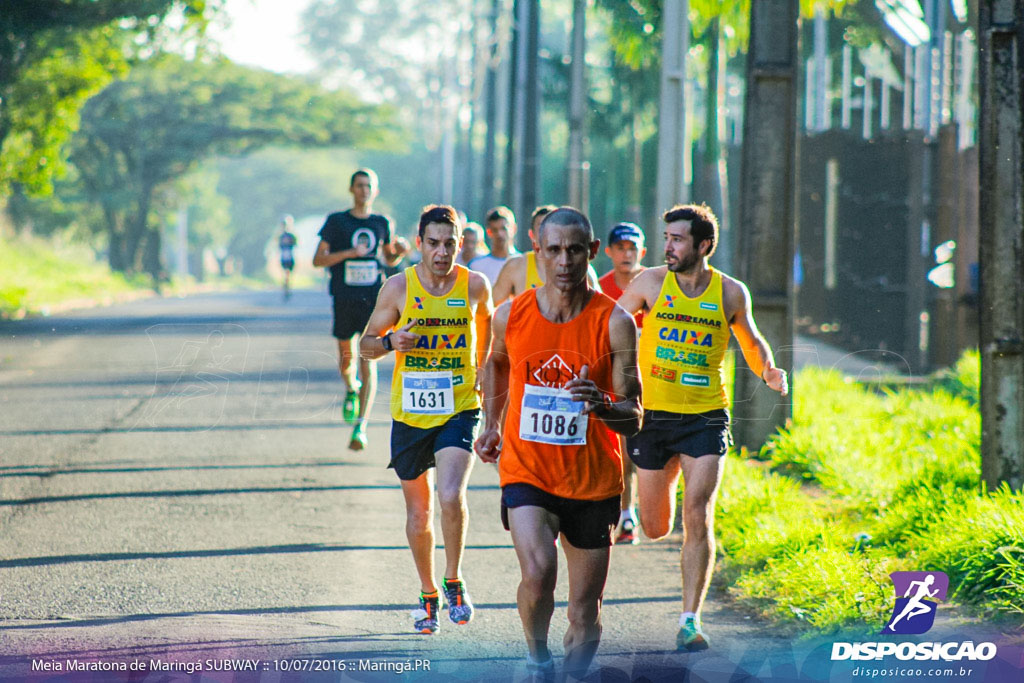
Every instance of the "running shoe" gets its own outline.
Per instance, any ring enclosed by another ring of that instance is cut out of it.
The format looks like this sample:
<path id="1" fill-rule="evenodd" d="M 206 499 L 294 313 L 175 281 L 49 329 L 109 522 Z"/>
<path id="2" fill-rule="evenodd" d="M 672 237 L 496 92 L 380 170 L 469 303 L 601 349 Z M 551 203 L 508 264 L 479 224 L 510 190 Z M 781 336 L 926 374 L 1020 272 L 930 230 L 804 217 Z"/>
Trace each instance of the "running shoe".
<path id="1" fill-rule="evenodd" d="M 620 523 L 617 536 L 614 542 L 616 545 L 627 544 L 638 544 L 639 538 L 636 529 L 636 524 L 632 518 L 627 517 Z"/>
<path id="2" fill-rule="evenodd" d="M 694 652 L 708 649 L 709 643 L 700 626 L 694 618 L 686 618 L 677 635 L 677 651 L 684 651 Z"/>
<path id="3" fill-rule="evenodd" d="M 412 611 L 411 615 L 414 619 L 414 630 L 424 634 L 430 635 L 436 633 L 439 629 L 438 611 L 439 601 L 439 597 L 435 595 L 430 597 L 425 596 L 421 593 L 419 601 L 420 603 L 420 608 Z"/>
<path id="4" fill-rule="evenodd" d="M 353 430 L 349 445 L 349 450 L 360 451 L 366 448 L 368 441 L 366 431 L 366 423 L 361 421 L 357 422 Z"/>
<path id="5" fill-rule="evenodd" d="M 360 406 L 358 392 L 349 390 L 346 394 L 343 405 L 343 418 L 346 423 L 352 424 L 358 419 Z"/>
<path id="6" fill-rule="evenodd" d="M 450 580 L 445 578 L 443 584 L 443 592 L 450 619 L 454 624 L 464 625 L 471 621 L 473 614 L 473 605 L 465 589 L 464 582 L 460 580 Z"/>
<path id="7" fill-rule="evenodd" d="M 550 657 L 546 660 L 542 662 L 536 661 L 527 654 L 526 663 L 526 669 L 527 673 L 533 680 L 548 681 L 553 681 L 555 674 L 554 660 Z"/>

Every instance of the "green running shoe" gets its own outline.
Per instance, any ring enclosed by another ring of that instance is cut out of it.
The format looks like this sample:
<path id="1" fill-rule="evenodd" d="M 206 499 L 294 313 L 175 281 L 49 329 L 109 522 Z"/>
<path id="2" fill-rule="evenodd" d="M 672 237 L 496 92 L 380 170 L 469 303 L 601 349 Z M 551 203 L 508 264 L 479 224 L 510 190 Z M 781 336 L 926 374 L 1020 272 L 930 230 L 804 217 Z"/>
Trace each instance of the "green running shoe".
<path id="1" fill-rule="evenodd" d="M 677 634 L 677 651 L 683 651 L 694 652 L 708 649 L 709 645 L 708 640 L 696 620 L 692 618 L 688 618 L 684 622 Z"/>
<path id="2" fill-rule="evenodd" d="M 368 444 L 368 441 L 366 431 L 366 423 L 363 421 L 358 421 L 353 430 L 349 445 L 349 450 L 360 451 L 365 449 Z"/>
<path id="3" fill-rule="evenodd" d="M 346 423 L 353 424 L 358 418 L 360 405 L 358 391 L 347 391 L 343 405 L 343 418 Z"/>

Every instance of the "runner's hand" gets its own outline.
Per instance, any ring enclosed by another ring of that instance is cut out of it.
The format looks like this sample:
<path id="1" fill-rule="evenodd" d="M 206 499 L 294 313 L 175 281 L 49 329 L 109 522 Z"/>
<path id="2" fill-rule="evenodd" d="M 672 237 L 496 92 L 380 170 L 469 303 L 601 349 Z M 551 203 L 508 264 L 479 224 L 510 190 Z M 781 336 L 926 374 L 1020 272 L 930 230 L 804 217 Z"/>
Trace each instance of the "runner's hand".
<path id="1" fill-rule="evenodd" d="M 788 383 L 788 379 L 786 371 L 779 368 L 773 367 L 764 371 L 762 376 L 767 385 L 772 389 L 779 392 L 782 396 L 786 396 L 789 390 Z"/>
<path id="2" fill-rule="evenodd" d="M 421 336 L 410 331 L 415 324 L 416 320 L 410 320 L 405 326 L 391 333 L 391 341 L 393 348 L 397 351 L 407 352 L 415 348 Z"/>
<path id="3" fill-rule="evenodd" d="M 394 255 L 398 256 L 406 254 L 409 250 L 409 244 L 403 237 L 399 236 L 392 241 L 392 251 Z"/>
<path id="4" fill-rule="evenodd" d="M 584 365 L 580 371 L 578 377 L 566 383 L 563 388 L 571 392 L 572 401 L 582 402 L 586 403 L 582 411 L 583 415 L 591 412 L 603 403 L 603 394 L 594 382 L 588 378 L 589 372 L 589 366 Z"/>
<path id="5" fill-rule="evenodd" d="M 356 257 L 361 258 L 366 256 L 369 254 L 370 250 L 369 246 L 365 244 L 360 243 L 353 247 L 356 254 Z"/>
<path id="6" fill-rule="evenodd" d="M 483 462 L 490 463 L 495 463 L 500 455 L 501 449 L 501 437 L 500 432 L 496 429 L 492 428 L 484 431 L 476 441 L 474 447 L 477 454 Z"/>

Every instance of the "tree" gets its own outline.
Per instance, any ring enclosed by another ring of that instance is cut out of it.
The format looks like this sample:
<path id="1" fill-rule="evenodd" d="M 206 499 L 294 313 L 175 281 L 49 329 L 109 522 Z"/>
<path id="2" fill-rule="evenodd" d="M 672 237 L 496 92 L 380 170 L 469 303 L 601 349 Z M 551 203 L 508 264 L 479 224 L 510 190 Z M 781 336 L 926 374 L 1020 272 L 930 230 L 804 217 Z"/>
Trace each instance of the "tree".
<path id="1" fill-rule="evenodd" d="M 9 0 L 0 0 L 0 193 L 11 180 L 22 184 L 32 194 L 49 193 L 53 179 L 63 171 L 61 148 L 78 125 L 78 113 L 84 102 L 112 79 L 126 72 L 131 54 L 149 41 L 131 40 L 141 35 L 153 38 L 164 29 L 162 20 L 172 9 L 179 8 L 185 20 L 180 31 L 202 30 L 208 14 L 220 3 L 214 0 Z"/>
<path id="2" fill-rule="evenodd" d="M 102 208 L 110 265 L 115 270 L 130 272 L 143 270 L 155 276 L 162 272 L 159 260 L 160 230 L 150 221 L 155 191 L 164 184 L 186 174 L 202 160 L 218 154 L 244 154 L 272 144 L 323 146 L 355 143 L 354 131 L 359 131 L 361 145 L 385 145 L 397 141 L 397 131 L 389 123 L 391 115 L 387 108 L 363 105 L 348 92 L 328 92 L 306 81 L 239 66 L 222 59 L 214 62 L 187 61 L 177 56 L 166 55 L 147 61 L 132 71 L 126 79 L 112 83 L 83 107 L 81 129 L 75 138 L 71 157 L 89 199 Z"/>

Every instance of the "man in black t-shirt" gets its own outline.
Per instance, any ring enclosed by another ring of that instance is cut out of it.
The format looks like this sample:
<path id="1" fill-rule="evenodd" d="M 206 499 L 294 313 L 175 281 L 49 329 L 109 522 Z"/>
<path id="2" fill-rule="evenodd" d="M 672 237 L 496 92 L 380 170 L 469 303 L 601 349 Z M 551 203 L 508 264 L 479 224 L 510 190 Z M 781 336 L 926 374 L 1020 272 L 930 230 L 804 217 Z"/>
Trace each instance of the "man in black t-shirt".
<path id="1" fill-rule="evenodd" d="M 334 300 L 334 319 L 333 336 L 338 339 L 340 372 L 347 388 L 342 413 L 346 422 L 356 424 L 348 448 L 359 451 L 366 447 L 366 416 L 375 393 L 377 377 L 375 361 L 360 358 L 357 371 L 354 360 L 358 353 L 359 336 L 367 324 L 384 278 L 381 262 L 389 266 L 399 263 L 409 246 L 402 237 L 392 238 L 390 221 L 387 217 L 372 213 L 372 204 L 378 192 L 378 178 L 371 169 L 360 169 L 352 175 L 350 185 L 354 206 L 349 210 L 329 215 L 319 233 L 321 238 L 312 265 L 331 269 L 330 292 Z"/>

